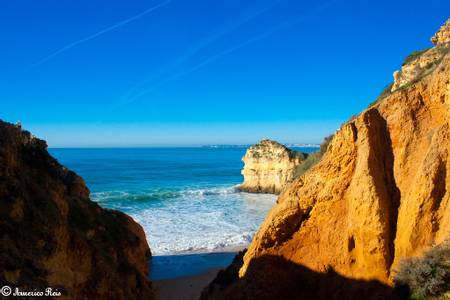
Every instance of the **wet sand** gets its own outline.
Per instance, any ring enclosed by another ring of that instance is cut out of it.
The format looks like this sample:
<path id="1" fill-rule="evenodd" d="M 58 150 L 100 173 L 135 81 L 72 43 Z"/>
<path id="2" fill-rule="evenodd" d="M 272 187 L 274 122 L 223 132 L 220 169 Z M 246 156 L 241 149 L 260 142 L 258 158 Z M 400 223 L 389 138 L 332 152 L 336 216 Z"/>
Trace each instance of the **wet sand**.
<path id="1" fill-rule="evenodd" d="M 235 256 L 243 247 L 232 247 L 234 248 L 223 249 L 219 252 L 193 253 L 177 255 L 172 255 L 154 256 L 150 264 L 150 268 L 151 272 L 150 277 L 157 292 L 157 299 L 164 300 L 188 300 L 193 299 L 198 300 L 202 291 L 215 277 L 220 270 L 226 268 L 232 261 Z"/>

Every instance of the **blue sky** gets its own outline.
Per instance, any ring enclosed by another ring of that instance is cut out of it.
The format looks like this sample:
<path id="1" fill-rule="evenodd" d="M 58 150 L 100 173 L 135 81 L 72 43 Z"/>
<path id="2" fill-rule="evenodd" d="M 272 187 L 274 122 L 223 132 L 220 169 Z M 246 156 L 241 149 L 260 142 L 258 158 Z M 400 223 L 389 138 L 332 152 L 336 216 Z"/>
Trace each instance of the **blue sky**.
<path id="1" fill-rule="evenodd" d="M 319 142 L 353 115 L 365 108 L 392 79 L 392 73 L 410 52 L 430 46 L 429 38 L 450 15 L 450 0 L 411 1 L 344 1 L 237 0 L 217 1 L 210 0 L 112 1 L 80 0 L 76 1 L 16 0 L 0 2 L 0 35 L 2 39 L 0 50 L 0 118 L 12 122 L 20 120 L 25 128 L 48 141 L 50 146 L 144 146 L 253 143 L 262 138 L 273 138 L 283 142 Z"/>

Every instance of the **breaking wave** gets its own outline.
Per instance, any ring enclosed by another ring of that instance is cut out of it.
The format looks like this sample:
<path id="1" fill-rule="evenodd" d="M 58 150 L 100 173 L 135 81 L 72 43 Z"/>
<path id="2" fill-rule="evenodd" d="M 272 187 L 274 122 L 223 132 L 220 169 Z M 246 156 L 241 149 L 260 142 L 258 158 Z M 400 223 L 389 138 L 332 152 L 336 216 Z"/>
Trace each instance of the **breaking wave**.
<path id="1" fill-rule="evenodd" d="M 153 254 L 160 255 L 205 251 L 212 251 L 224 248 L 245 245 L 251 242 L 253 236 L 269 209 L 273 206 L 276 197 L 272 195 L 252 194 L 240 192 L 233 186 L 216 186 L 218 187 L 199 188 L 191 187 L 179 190 L 169 189 L 160 189 L 144 192 L 120 191 L 98 192 L 92 195 L 93 200 L 100 202 L 109 207 L 124 211 L 133 217 L 144 229 Z"/>

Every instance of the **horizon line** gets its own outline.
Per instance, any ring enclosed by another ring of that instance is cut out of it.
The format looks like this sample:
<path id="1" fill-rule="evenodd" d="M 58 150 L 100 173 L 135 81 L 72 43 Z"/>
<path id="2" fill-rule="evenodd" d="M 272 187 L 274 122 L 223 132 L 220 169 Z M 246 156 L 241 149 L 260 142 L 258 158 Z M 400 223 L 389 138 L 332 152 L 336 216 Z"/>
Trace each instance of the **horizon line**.
<path id="1" fill-rule="evenodd" d="M 86 146 L 63 146 L 59 145 L 55 146 L 48 146 L 48 149 L 135 149 L 140 148 L 144 149 L 147 148 L 209 148 L 213 149 L 222 148 L 240 148 L 247 147 L 258 143 L 245 143 L 243 144 L 202 144 L 180 145 L 106 145 L 98 146 L 94 145 Z M 316 148 L 320 147 L 320 143 L 280 143 L 288 147 L 307 147 Z"/>

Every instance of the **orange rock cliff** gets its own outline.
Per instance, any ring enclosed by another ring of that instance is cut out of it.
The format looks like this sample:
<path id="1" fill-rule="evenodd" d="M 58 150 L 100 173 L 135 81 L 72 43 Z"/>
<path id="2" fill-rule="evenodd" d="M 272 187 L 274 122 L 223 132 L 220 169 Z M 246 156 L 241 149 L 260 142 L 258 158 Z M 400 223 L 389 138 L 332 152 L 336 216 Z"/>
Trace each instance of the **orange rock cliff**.
<path id="1" fill-rule="evenodd" d="M 450 235 L 450 200 L 448 187 L 450 182 L 449 138 L 450 102 L 450 58 L 448 43 L 440 46 L 445 48 L 443 56 L 428 75 L 389 95 L 341 127 L 337 132 L 321 162 L 304 175 L 293 182 L 280 196 L 277 204 L 271 211 L 255 237 L 244 259 L 244 265 L 239 272 L 242 277 L 246 274 L 249 261 L 264 254 L 278 255 L 318 271 L 323 271 L 331 267 L 339 273 L 354 278 L 375 279 L 388 282 L 399 260 L 405 256 L 417 255 L 430 245 L 441 242 Z"/>
<path id="2" fill-rule="evenodd" d="M 315 284 L 305 272 L 316 274 L 327 274 L 331 271 L 343 278 L 354 280 L 373 280 L 389 287 L 401 259 L 405 257 L 420 255 L 431 245 L 440 243 L 450 236 L 450 129 L 450 61 L 448 33 L 449 22 L 433 37 L 434 47 L 414 58 L 419 60 L 430 51 L 435 54 L 425 72 L 416 73 L 399 84 L 358 116 L 344 124 L 336 133 L 321 161 L 302 176 L 294 180 L 281 194 L 251 243 L 239 271 L 240 280 L 222 292 L 226 299 L 270 299 L 284 294 L 286 290 L 297 291 L 296 299 L 348 299 L 335 293 L 319 296 L 322 287 L 316 285 L 316 291 L 306 290 Z M 349 299 L 369 299 L 361 293 L 357 297 L 347 295 Z M 327 282 L 328 286 L 334 286 L 335 281 Z M 296 271 L 300 265 L 303 269 Z"/>
<path id="3" fill-rule="evenodd" d="M 148 260 L 151 254 L 142 228 L 125 214 L 111 210 L 103 209 L 89 199 L 89 191 L 82 179 L 62 166 L 47 153 L 47 144 L 19 127 L 0 121 L 0 280 L 1 286 L 7 285 L 13 288 L 17 287 L 22 291 L 43 291 L 48 287 L 62 292 L 64 298 L 74 299 L 153 299 L 152 285 L 148 279 Z"/>

